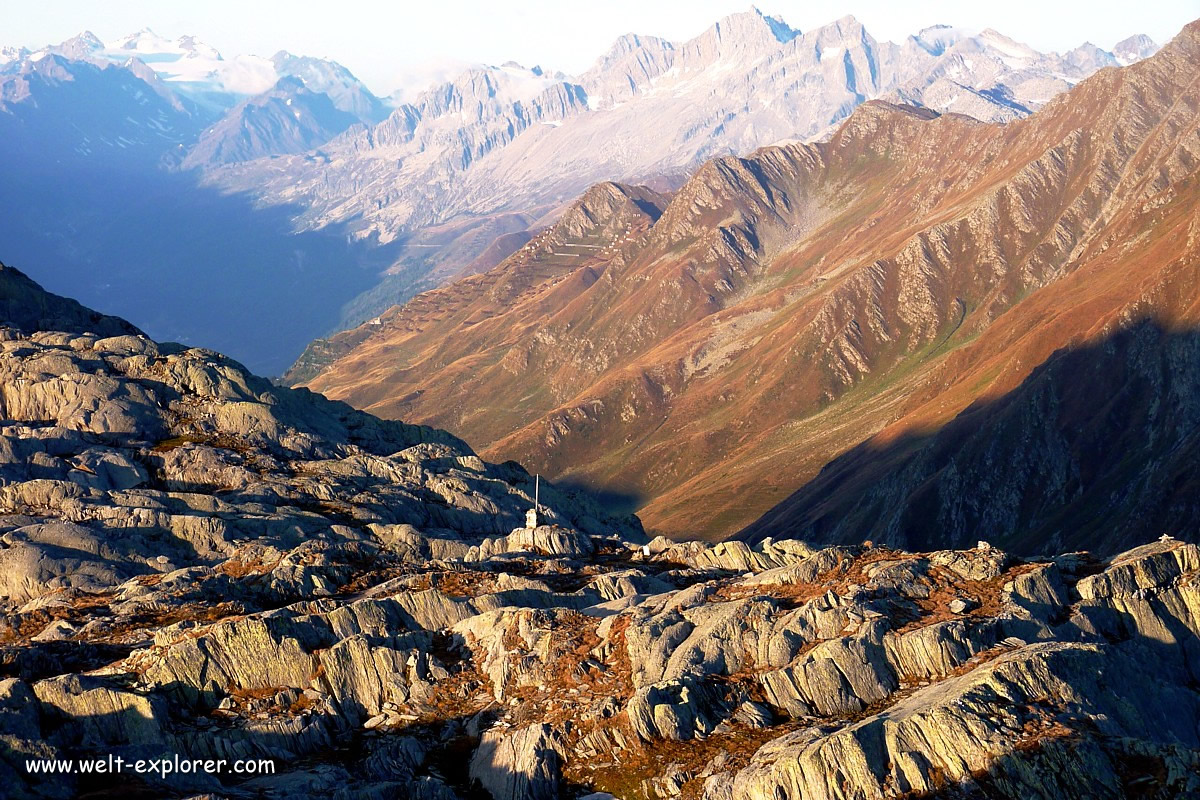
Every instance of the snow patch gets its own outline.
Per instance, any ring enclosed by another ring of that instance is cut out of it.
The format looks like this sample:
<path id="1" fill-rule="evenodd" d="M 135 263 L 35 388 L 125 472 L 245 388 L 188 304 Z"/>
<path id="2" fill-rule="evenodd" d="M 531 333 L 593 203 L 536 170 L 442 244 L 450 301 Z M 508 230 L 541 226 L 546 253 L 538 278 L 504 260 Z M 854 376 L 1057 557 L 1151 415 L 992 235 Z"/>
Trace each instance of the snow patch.
<path id="1" fill-rule="evenodd" d="M 543 74 L 514 65 L 507 64 L 500 67 L 488 67 L 500 79 L 498 83 L 503 87 L 505 96 L 519 102 L 529 103 L 541 94 L 547 89 L 560 81 L 554 79 Z"/>

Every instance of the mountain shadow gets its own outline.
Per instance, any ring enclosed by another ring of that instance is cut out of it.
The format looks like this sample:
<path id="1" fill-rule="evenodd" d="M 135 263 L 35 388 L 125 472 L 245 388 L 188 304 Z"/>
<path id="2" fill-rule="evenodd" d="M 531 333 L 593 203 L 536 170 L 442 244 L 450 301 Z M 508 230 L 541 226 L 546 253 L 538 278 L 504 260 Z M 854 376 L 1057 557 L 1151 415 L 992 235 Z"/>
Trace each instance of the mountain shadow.
<path id="1" fill-rule="evenodd" d="M 1108 554 L 1165 534 L 1195 541 L 1200 539 L 1200 332 L 1173 330 L 1151 319 L 1144 319 L 1097 342 L 1058 350 L 1018 387 L 999 398 L 977 401 L 938 431 L 903 436 L 883 444 L 874 436 L 826 465 L 816 478 L 739 533 L 737 539 L 798 538 L 821 544 L 873 542 L 920 550 L 970 546 L 980 539 L 1025 555 L 1078 549 Z"/>
<path id="2" fill-rule="evenodd" d="M 85 305 L 129 320 L 159 341 L 175 341 L 225 352 L 260 374 L 280 375 L 312 339 L 331 333 L 340 319 L 340 306 L 376 284 L 393 257 L 393 248 L 350 237 L 336 226 L 297 234 L 293 228 L 294 206 L 257 207 L 249 195 L 225 193 L 200 184 L 197 173 L 74 160 L 30 162 L 6 162 L 5 180 L 0 183 L 0 250 L 6 262 L 21 269 L 51 291 L 79 299 Z"/>

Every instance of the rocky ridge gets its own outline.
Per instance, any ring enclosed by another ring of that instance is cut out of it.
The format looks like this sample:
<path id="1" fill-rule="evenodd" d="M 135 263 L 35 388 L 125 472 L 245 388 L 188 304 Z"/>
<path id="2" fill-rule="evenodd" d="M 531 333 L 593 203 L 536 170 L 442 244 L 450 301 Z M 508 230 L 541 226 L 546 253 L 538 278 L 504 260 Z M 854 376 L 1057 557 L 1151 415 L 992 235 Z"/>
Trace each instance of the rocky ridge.
<path id="1" fill-rule="evenodd" d="M 622 494 L 651 530 L 671 536 L 792 536 L 851 544 L 865 536 L 905 549 L 969 545 L 979 535 L 1020 554 L 1090 548 L 1112 555 L 1123 546 L 1113 530 L 1194 537 L 1197 378 L 1190 365 L 1200 310 L 1196 303 L 1198 126 L 1196 73 L 1200 58 L 1200 30 L 1194 22 L 1157 54 L 1129 67 L 1101 70 L 1031 116 L 1002 125 L 877 101 L 861 105 L 827 142 L 779 146 L 707 162 L 678 189 L 652 224 L 599 243 L 598 257 L 554 278 L 553 305 L 547 281 L 495 305 L 485 289 L 515 271 L 532 276 L 530 245 L 482 277 L 428 293 L 379 317 L 378 324 L 334 337 L 324 351 L 335 359 L 304 384 L 361 408 L 452 429 L 494 459 L 515 458 L 541 471 Z M 1131 420 L 1127 449 L 1110 447 L 1119 428 Z M 823 468 L 853 450 L 854 457 L 817 480 Z M 777 506 L 767 525 L 748 527 Z"/>
<path id="2" fill-rule="evenodd" d="M 310 90 L 299 78 L 289 76 L 283 78 L 268 91 L 244 101 L 231 110 L 214 125 L 203 132 L 182 162 L 183 167 L 188 168 L 200 164 L 234 163 L 262 157 L 307 151 L 329 140 L 358 121 L 353 115 L 337 108 L 328 95 Z"/>
<path id="3" fill-rule="evenodd" d="M 377 419 L 303 391 L 277 389 L 214 352 L 153 342 L 125 325 L 43 292 L 17 272 L 4 268 L 0 368 L 0 776 L 8 796 L 26 798 L 162 796 L 542 800 L 577 797 L 742 799 L 886 797 L 1180 797 L 1200 792 L 1200 547 L 1168 539 L 1101 560 L 1082 552 L 1021 561 L 987 544 L 916 555 L 872 544 L 818 548 L 793 540 L 707 544 L 644 539 L 636 520 L 607 517 L 587 498 L 542 485 L 543 515 L 532 528 L 520 524 L 532 501 L 530 476 L 516 464 L 488 465 L 445 432 Z M 111 756 L 129 759 L 266 759 L 274 774 L 30 775 L 26 760 Z M 621 192 L 597 191 L 593 208 L 625 208 Z"/>

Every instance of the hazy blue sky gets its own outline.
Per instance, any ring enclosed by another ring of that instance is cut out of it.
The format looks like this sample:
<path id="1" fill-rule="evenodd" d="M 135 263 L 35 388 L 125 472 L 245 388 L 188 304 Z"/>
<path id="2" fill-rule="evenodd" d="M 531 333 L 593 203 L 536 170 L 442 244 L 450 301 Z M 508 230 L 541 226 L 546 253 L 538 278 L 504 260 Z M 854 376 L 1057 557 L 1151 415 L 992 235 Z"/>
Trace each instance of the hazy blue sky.
<path id="1" fill-rule="evenodd" d="M 349 67 L 377 92 L 386 94 L 403 81 L 414 65 L 432 61 L 479 61 L 496 64 L 510 59 L 570 73 L 584 70 L 617 36 L 631 31 L 680 40 L 696 35 L 721 16 L 750 7 L 735 0 L 688 0 L 682 3 L 651 0 L 533 0 L 526 2 L 471 0 L 424 0 L 420 2 L 366 2 L 359 0 L 108 0 L 0 0 L 0 44 L 41 47 L 89 29 L 107 41 L 146 26 L 169 38 L 192 33 L 226 53 L 271 54 L 278 49 L 335 59 Z M 977 29 L 991 27 L 1039 49 L 1066 50 L 1086 40 L 1107 48 L 1131 33 L 1145 32 L 1162 44 L 1200 14 L 1200 0 L 995 0 L 981 3 L 968 0 L 828 0 L 764 0 L 759 7 L 804 31 L 851 13 L 858 17 L 876 38 L 897 40 L 928 25 L 942 23 Z"/>

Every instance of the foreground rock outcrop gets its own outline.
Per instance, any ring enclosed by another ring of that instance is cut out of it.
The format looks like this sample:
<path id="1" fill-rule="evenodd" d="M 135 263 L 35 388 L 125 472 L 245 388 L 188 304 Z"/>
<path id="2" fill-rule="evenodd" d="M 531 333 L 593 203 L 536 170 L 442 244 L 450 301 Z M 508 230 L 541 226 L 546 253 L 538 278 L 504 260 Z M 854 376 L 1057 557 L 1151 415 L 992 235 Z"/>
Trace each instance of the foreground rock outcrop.
<path id="1" fill-rule="evenodd" d="M 645 540 L 636 519 L 610 517 L 586 497 L 543 486 L 539 525 L 524 527 L 533 481 L 517 464 L 489 465 L 442 431 L 376 419 L 306 392 L 276 388 L 215 353 L 152 342 L 131 329 L 89 333 L 89 326 L 118 324 L 44 293 L 13 271 L 1 270 L 0 287 L 19 286 L 40 304 L 37 319 L 6 313 L 0 346 L 0 795 L 15 797 L 409 798 L 535 800 L 588 796 L 722 800 L 921 797 L 1183 797 L 1200 791 L 1200 547 L 1166 538 L 1103 561 L 1080 552 L 1024 562 L 988 545 L 916 554 L 868 544 L 818 548 L 793 540 L 703 544 Z M 159 764 L 158 769 L 82 771 L 80 758 Z M 38 329 L 54 319 L 64 331 Z"/>

